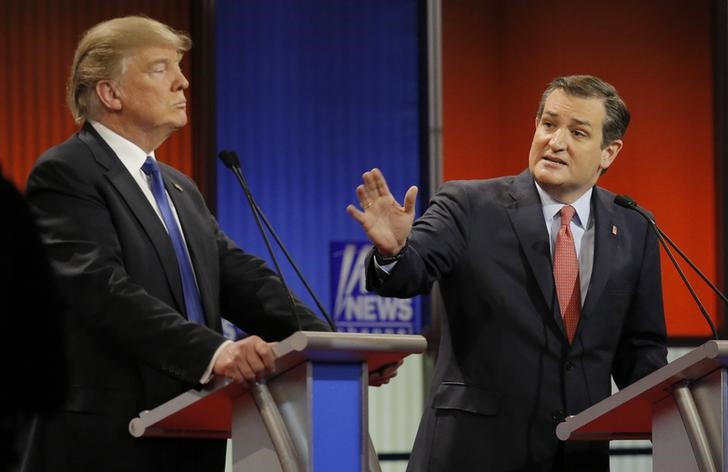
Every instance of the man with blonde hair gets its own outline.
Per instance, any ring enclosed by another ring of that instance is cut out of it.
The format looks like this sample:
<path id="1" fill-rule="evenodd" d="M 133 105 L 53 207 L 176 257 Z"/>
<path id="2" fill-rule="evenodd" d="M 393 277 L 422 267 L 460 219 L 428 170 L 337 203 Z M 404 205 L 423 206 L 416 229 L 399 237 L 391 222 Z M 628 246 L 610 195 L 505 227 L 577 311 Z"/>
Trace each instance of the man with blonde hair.
<path id="1" fill-rule="evenodd" d="M 244 252 L 221 231 L 191 179 L 155 159 L 155 150 L 175 131 L 187 123 L 185 90 L 189 85 L 179 66 L 183 55 L 192 45 L 188 36 L 150 18 L 133 16 L 104 21 L 87 31 L 77 47 L 69 80 L 68 103 L 81 129 L 63 143 L 45 152 L 36 163 L 27 184 L 27 195 L 36 215 L 58 282 L 70 310 L 62 319 L 67 346 L 67 384 L 61 413 L 39 424 L 33 443 L 30 470 L 69 471 L 223 471 L 226 443 L 222 440 L 132 438 L 128 431 L 129 420 L 141 411 L 151 409 L 190 388 L 207 382 L 214 376 L 224 376 L 247 384 L 272 371 L 275 359 L 270 345 L 299 329 L 326 330 L 328 326 L 296 299 L 292 308 L 279 277 L 260 259 Z M 252 335 L 231 343 L 221 335 L 221 314 Z"/>

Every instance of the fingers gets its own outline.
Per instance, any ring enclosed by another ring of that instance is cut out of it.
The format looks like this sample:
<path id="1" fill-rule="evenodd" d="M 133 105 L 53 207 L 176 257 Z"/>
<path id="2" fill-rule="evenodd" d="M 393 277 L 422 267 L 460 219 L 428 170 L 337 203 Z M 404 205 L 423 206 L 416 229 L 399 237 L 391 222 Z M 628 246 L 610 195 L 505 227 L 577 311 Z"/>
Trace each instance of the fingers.
<path id="1" fill-rule="evenodd" d="M 236 379 L 248 385 L 255 383 L 257 377 L 255 372 L 249 363 L 241 362 L 237 362 L 233 368 L 237 368 L 242 378 Z"/>
<path id="2" fill-rule="evenodd" d="M 258 355 L 260 360 L 262 360 L 265 371 L 271 373 L 275 370 L 275 361 L 276 357 L 274 351 L 273 353 L 272 344 L 266 342 L 262 342 L 255 345 L 255 351 Z"/>
<path id="3" fill-rule="evenodd" d="M 404 204 L 404 211 L 408 214 L 414 213 L 415 209 L 416 200 L 418 189 L 416 186 L 411 186 L 407 191 L 405 195 Z"/>
<path id="4" fill-rule="evenodd" d="M 364 226 L 366 225 L 366 219 L 365 212 L 374 206 L 376 195 L 369 192 L 366 185 L 359 185 L 356 189 L 356 195 L 362 210 L 360 210 L 351 204 L 346 207 L 346 211 L 359 223 Z M 370 172 L 366 172 L 363 176 L 363 179 L 371 181 Z"/>
<path id="5" fill-rule="evenodd" d="M 365 172 L 362 176 L 367 194 L 370 198 L 376 198 L 382 196 L 386 196 L 390 195 L 390 192 L 384 176 L 378 168 L 375 168 L 370 171 Z"/>
<path id="6" fill-rule="evenodd" d="M 376 195 L 381 196 L 385 196 L 390 194 L 390 192 L 386 180 L 381 172 L 378 168 L 374 168 L 371 172 L 373 179 L 375 187 Z"/>
<path id="7" fill-rule="evenodd" d="M 399 212 L 404 211 L 408 218 L 413 219 L 418 189 L 415 185 L 408 189 L 404 201 L 404 206 L 400 206 L 392 195 L 381 171 L 377 167 L 362 174 L 363 184 L 356 187 L 356 193 L 361 210 L 353 205 L 347 206 L 346 210 L 357 222 L 363 226 L 371 240 L 377 244 L 372 238 L 370 231 L 375 225 L 385 221 L 385 232 L 397 227 L 397 220 L 402 216 Z M 405 218 L 398 221 L 406 221 Z"/>
<path id="8" fill-rule="evenodd" d="M 237 381 L 244 381 L 244 377 L 243 373 L 239 367 L 236 359 L 238 355 L 238 348 L 233 342 L 226 345 L 218 356 L 213 367 L 213 372 L 217 375 L 221 375 Z"/>
<path id="9" fill-rule="evenodd" d="M 382 375 L 379 371 L 375 371 L 370 374 L 369 377 L 368 385 L 376 387 L 387 384 L 391 381 L 392 378 L 396 376 L 396 373 L 389 376 Z"/>
<path id="10" fill-rule="evenodd" d="M 367 190 L 364 185 L 359 185 L 356 189 L 356 193 L 362 209 L 365 210 L 369 209 L 373 204 L 373 199 Z"/>
<path id="11" fill-rule="evenodd" d="M 398 362 L 390 364 L 383 366 L 378 369 L 369 373 L 369 386 L 380 386 L 389 383 L 392 378 L 396 377 L 398 369 L 403 363 L 403 360 L 399 360 Z"/>
<path id="12" fill-rule="evenodd" d="M 364 183 L 363 187 L 366 193 L 376 197 L 377 193 L 377 187 L 374 176 L 372 171 L 367 171 L 362 174 L 362 179 Z M 363 186 L 359 186 L 357 189 L 357 195 L 359 195 L 359 188 Z"/>
<path id="13" fill-rule="evenodd" d="M 245 384 L 251 384 L 264 377 L 273 373 L 275 369 L 275 354 L 272 349 L 272 345 L 256 336 L 250 336 L 234 343 L 231 343 L 224 348 L 215 363 L 214 372 Z"/>
<path id="14" fill-rule="evenodd" d="M 361 224 L 364 225 L 365 220 L 364 219 L 364 214 L 363 212 L 358 210 L 355 206 L 350 204 L 346 208 L 347 213 L 350 215 Z"/>
<path id="15" fill-rule="evenodd" d="M 246 381 L 253 382 L 260 376 L 266 373 L 266 368 L 264 363 L 257 353 L 254 347 L 249 349 L 245 349 L 243 353 L 244 358 L 243 362 L 239 364 L 239 368 L 240 368 Z"/>
<path id="16" fill-rule="evenodd" d="M 399 367 L 403 364 L 403 360 L 399 360 L 398 362 L 385 365 L 374 371 L 378 373 L 384 377 L 390 377 L 396 376 L 397 371 Z"/>
<path id="17" fill-rule="evenodd" d="M 378 387 L 383 385 L 389 383 L 389 379 L 383 379 L 379 373 L 378 372 L 374 372 L 369 375 L 368 385 L 374 387 Z"/>
<path id="18" fill-rule="evenodd" d="M 358 198 L 362 209 L 366 210 L 372 205 L 377 198 L 382 197 L 393 197 L 384 177 L 382 173 L 377 167 L 370 171 L 364 172 L 362 176 L 364 184 L 357 187 L 356 192 Z M 412 186 L 408 190 L 405 196 L 405 203 L 404 207 L 406 211 L 414 211 L 414 207 L 418 190 L 416 186 Z"/>

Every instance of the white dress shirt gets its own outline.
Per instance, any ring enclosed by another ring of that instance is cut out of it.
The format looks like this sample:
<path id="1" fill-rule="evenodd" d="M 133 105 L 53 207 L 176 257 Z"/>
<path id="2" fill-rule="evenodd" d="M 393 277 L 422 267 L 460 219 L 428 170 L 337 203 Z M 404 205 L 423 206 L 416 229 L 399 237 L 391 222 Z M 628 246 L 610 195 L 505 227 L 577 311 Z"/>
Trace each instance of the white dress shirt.
<path id="1" fill-rule="evenodd" d="M 141 169 L 148 155 L 156 159 L 153 151 L 148 154 L 140 147 L 98 122 L 90 121 L 91 125 L 109 146 L 134 179 L 156 213 L 163 225 L 167 229 L 156 201 L 152 192 L 151 178 Z M 216 351 L 201 378 L 201 383 L 206 383 L 210 381 L 214 364 L 223 347 L 231 341 L 225 341 Z M 184 231 L 180 222 L 174 203 L 165 191 L 173 215 L 185 243 Z"/>

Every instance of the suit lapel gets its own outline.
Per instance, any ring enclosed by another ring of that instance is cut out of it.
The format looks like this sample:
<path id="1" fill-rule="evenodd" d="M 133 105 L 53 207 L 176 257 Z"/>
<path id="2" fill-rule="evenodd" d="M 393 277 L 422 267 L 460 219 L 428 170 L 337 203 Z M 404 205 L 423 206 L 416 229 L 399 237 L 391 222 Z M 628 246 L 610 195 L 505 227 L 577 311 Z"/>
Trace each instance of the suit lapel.
<path id="1" fill-rule="evenodd" d="M 507 207 L 508 214 L 522 249 L 539 287 L 546 305 L 552 313 L 556 311 L 554 307 L 555 293 L 547 229 L 545 225 L 541 203 L 530 173 L 527 169 L 514 179 L 510 192 L 513 203 Z M 556 317 L 557 325 L 563 330 L 560 317 Z"/>
<path id="2" fill-rule="evenodd" d="M 623 225 L 614 211 L 612 199 L 605 190 L 595 187 L 592 200 L 594 204 L 595 229 L 594 254 L 593 267 L 589 287 L 582 311 L 582 318 L 587 320 L 595 309 L 595 305 L 601 296 L 609 279 L 612 265 L 610 261 L 615 260 L 620 235 L 619 228 Z"/>
<path id="3" fill-rule="evenodd" d="M 540 200 L 529 171 L 525 171 L 514 180 L 510 194 L 514 203 L 508 207 L 508 213 L 519 241 L 546 303 L 552 313 L 557 326 L 565 336 L 562 319 L 555 305 L 555 292 L 548 238 L 548 232 L 544 225 L 544 219 Z M 595 305 L 601 297 L 611 273 L 610 261 L 615 259 L 620 235 L 618 229 L 624 225 L 614 211 L 610 193 L 595 186 L 592 199 L 595 222 L 594 249 L 594 257 L 591 277 L 581 316 L 585 322 L 596 309 Z M 576 333 L 581 329 L 581 320 Z"/>
<path id="4" fill-rule="evenodd" d="M 105 176 L 119 193 L 139 222 L 152 243 L 158 256 L 175 301 L 179 307 L 185 307 L 184 299 L 176 256 L 168 234 L 159 218 L 147 199 L 139 188 L 136 182 L 111 149 L 88 123 L 79 133 L 80 139 L 87 144 L 92 151 L 98 163 L 107 169 Z"/>

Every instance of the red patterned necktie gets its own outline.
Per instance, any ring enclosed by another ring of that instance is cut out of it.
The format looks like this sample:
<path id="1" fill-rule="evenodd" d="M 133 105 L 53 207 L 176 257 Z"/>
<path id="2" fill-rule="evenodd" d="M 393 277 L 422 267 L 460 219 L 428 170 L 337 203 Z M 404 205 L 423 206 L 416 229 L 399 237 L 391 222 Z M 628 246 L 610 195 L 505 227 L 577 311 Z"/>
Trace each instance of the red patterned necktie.
<path id="1" fill-rule="evenodd" d="M 579 277 L 579 266 L 573 236 L 569 226 L 576 210 L 571 206 L 565 206 L 560 210 L 561 224 L 556 241 L 554 255 L 554 276 L 559 304 L 562 317 L 569 342 L 572 342 L 580 316 L 581 306 L 581 301 Z"/>

